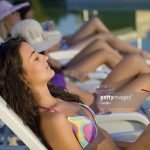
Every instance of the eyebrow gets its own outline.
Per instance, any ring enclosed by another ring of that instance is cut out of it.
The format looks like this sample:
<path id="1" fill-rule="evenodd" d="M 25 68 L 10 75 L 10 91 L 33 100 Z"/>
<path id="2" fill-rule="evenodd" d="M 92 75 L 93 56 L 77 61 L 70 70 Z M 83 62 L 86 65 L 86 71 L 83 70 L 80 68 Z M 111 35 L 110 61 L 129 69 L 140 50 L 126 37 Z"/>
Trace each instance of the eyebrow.
<path id="1" fill-rule="evenodd" d="M 30 56 L 31 59 L 32 55 L 35 53 L 35 49 L 34 52 L 33 50 Z"/>

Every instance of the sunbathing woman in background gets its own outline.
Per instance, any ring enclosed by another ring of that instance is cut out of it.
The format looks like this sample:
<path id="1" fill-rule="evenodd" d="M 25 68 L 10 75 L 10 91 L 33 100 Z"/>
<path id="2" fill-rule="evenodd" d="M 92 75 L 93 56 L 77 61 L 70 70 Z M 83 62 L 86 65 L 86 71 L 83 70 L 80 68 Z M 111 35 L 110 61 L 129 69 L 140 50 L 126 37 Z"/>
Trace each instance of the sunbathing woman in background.
<path id="1" fill-rule="evenodd" d="M 8 41 L 0 46 L 0 92 L 1 96 L 5 99 L 8 104 L 22 119 L 32 130 L 38 137 L 40 137 L 48 149 L 59 150 L 65 149 L 66 150 L 83 150 L 81 149 L 90 150 L 105 150 L 103 149 L 115 150 L 120 148 L 128 150 L 148 150 L 150 146 L 149 140 L 150 138 L 150 126 L 147 127 L 143 133 L 138 139 L 137 141 L 131 144 L 125 143 L 122 147 L 122 145 L 117 146 L 112 140 L 108 133 L 101 128 L 97 125 L 94 119 L 94 114 L 92 110 L 87 106 L 82 104 L 80 99 L 77 95 L 71 94 L 48 83 L 50 79 L 54 76 L 54 72 L 49 66 L 47 62 L 48 61 L 48 57 L 37 53 L 33 47 L 32 47 L 22 39 L 18 38 L 13 38 Z M 79 129 L 78 130 L 79 134 L 76 132 L 75 128 Z M 91 128 L 92 132 L 89 132 Z M 85 128 L 84 130 L 81 128 Z"/>
<path id="2" fill-rule="evenodd" d="M 11 36 L 11 32 L 12 28 L 16 23 L 20 21 L 20 14 L 16 11 L 24 7 L 29 5 L 29 3 L 28 2 L 16 5 L 16 6 L 13 5 L 9 2 L 5 0 L 1 0 L 0 3 L 0 37 L 4 40 L 5 40 L 9 37 Z"/>
<path id="3" fill-rule="evenodd" d="M 15 5 L 21 4 L 27 2 L 29 3 L 29 5 L 22 8 L 16 11 L 20 14 L 21 20 L 27 19 L 31 19 L 34 18 L 34 10 L 32 9 L 32 5 L 30 1 L 28 0 L 18 0 L 20 1 L 16 1 L 12 4 L 14 5 L 17 6 Z"/>
<path id="4" fill-rule="evenodd" d="M 82 25 L 80 29 L 73 34 L 67 37 L 63 37 L 61 42 L 57 45 L 52 48 L 49 48 L 49 52 L 52 51 L 56 50 L 71 49 L 79 49 L 81 50 L 88 46 L 90 43 L 91 47 L 94 47 L 100 44 L 97 44 L 99 40 L 103 40 L 104 41 L 113 49 L 124 55 L 125 54 L 130 53 L 134 53 L 139 54 L 145 58 L 150 58 L 150 53 L 144 50 L 141 50 L 132 46 L 125 42 L 115 37 L 109 30 L 106 26 L 98 17 L 94 16 L 90 19 L 90 20 Z M 22 17 L 22 19 L 30 19 L 34 17 L 32 6 L 30 3 L 30 6 L 25 7 L 21 9 L 18 11 Z M 49 31 L 53 31 L 56 30 L 56 26 L 55 28 L 53 23 L 51 24 L 49 24 L 51 30 Z M 26 1 L 27 0 L 23 0 L 16 3 L 16 4 L 20 4 Z"/>

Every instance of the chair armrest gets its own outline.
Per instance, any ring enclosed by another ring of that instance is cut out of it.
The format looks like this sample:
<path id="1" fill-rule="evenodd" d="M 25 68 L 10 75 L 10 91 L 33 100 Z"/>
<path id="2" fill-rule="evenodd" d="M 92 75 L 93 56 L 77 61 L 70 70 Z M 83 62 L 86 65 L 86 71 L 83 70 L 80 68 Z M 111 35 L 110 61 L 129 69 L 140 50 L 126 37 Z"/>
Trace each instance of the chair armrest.
<path id="1" fill-rule="evenodd" d="M 127 132 L 131 131 L 142 130 L 149 124 L 149 121 L 147 117 L 137 112 L 128 112 L 126 113 L 114 113 L 107 115 L 96 115 L 95 119 L 96 119 L 97 124 L 104 129 L 109 133 L 112 134 L 110 133 L 123 132 Z"/>
<path id="2" fill-rule="evenodd" d="M 132 142 L 136 141 L 139 136 L 140 136 L 143 131 L 144 130 L 138 130 L 136 131 L 124 132 L 116 133 L 112 133 L 111 136 L 112 137 L 114 141 L 119 141 L 128 142 Z"/>
<path id="3" fill-rule="evenodd" d="M 124 113 L 120 112 L 122 113 L 114 113 L 103 115 L 98 114 L 96 115 L 96 119 L 100 119 L 99 120 L 107 122 L 114 121 L 122 120 L 133 121 L 139 122 L 145 125 L 146 127 L 150 122 L 146 116 L 142 114 L 141 114 L 138 112 L 128 112 Z"/>

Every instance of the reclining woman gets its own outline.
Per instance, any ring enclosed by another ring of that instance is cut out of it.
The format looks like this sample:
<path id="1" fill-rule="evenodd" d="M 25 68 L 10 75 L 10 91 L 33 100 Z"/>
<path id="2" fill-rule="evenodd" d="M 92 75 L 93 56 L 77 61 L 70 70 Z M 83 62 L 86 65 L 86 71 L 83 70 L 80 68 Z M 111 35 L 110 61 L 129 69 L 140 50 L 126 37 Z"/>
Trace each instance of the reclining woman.
<path id="1" fill-rule="evenodd" d="M 92 110 L 87 106 L 82 104 L 80 99 L 77 95 L 71 94 L 64 90 L 57 88 L 49 83 L 48 85 L 50 79 L 54 76 L 54 72 L 47 63 L 48 57 L 37 53 L 34 48 L 29 45 L 26 41 L 20 38 L 14 38 L 0 45 L 0 92 L 1 96 L 5 99 L 8 104 L 24 121 L 33 131 L 36 135 L 40 136 L 45 144 L 49 149 L 58 150 L 64 149 L 67 150 L 79 150 L 83 149 L 88 150 L 99 150 L 104 149 L 115 150 L 122 147 L 122 144 L 117 148 L 116 144 L 112 140 L 106 131 L 99 127 L 94 120 L 94 114 Z M 150 126 L 148 126 L 138 140 L 132 144 L 124 143 L 123 147 L 129 150 L 141 149 L 148 150 L 150 146 L 149 140 L 150 138 Z M 148 89 L 148 82 L 145 81 L 147 85 Z"/>
<path id="2" fill-rule="evenodd" d="M 12 28 L 15 24 L 21 20 L 20 18 L 20 14 L 17 11 L 22 8 L 30 5 L 29 4 L 28 2 L 24 2 L 15 6 L 10 3 L 9 1 L 5 0 L 1 0 L 0 3 L 0 37 L 4 40 L 5 40 L 9 37 L 11 36 L 11 32 Z"/>

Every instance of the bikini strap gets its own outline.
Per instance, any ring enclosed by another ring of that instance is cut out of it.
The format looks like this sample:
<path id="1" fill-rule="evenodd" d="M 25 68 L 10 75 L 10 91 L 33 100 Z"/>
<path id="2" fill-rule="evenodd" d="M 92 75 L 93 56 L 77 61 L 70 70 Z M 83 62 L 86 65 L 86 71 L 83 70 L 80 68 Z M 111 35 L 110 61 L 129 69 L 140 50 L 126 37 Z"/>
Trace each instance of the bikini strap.
<path id="1" fill-rule="evenodd" d="M 87 105 L 80 103 L 79 104 L 89 110 L 90 113 L 92 114 L 93 118 L 96 116 L 95 112 Z"/>

